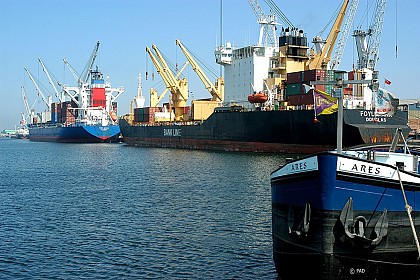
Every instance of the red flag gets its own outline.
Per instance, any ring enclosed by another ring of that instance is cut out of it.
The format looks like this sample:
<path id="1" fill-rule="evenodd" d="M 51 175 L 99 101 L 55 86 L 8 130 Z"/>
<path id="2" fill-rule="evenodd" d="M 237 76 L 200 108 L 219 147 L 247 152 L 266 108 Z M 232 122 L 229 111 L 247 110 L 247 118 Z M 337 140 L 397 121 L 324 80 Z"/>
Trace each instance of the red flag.
<path id="1" fill-rule="evenodd" d="M 385 84 L 390 85 L 391 83 L 391 81 L 387 79 L 385 79 Z"/>

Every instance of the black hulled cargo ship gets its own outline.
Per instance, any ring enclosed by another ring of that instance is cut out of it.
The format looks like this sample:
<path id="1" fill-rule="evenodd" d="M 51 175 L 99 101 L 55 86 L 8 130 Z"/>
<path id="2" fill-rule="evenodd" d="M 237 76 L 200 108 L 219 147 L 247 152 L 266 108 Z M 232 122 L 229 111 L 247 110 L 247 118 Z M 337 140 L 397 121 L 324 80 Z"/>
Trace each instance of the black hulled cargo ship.
<path id="1" fill-rule="evenodd" d="M 126 119 L 120 119 L 119 125 L 126 144 L 138 146 L 225 151 L 252 152 L 308 153 L 323 151 L 331 149 L 336 145 L 337 114 L 319 115 L 314 123 L 314 112 L 309 110 L 292 110 L 254 111 L 244 112 L 236 110 L 216 110 L 206 121 L 186 124 L 140 123 L 130 124 Z M 379 118 L 373 116 L 371 111 L 345 109 L 343 145 L 350 146 L 368 143 L 387 143 L 391 141 L 396 128 L 403 128 L 405 136 L 410 132 L 406 121 L 408 117 L 407 111 L 399 111 L 393 116 L 383 116 Z"/>
<path id="2" fill-rule="evenodd" d="M 367 68 L 355 69 L 349 72 L 327 70 L 325 66 L 325 57 L 323 52 L 309 57 L 306 36 L 301 30 L 287 28 L 282 30 L 278 46 L 266 46 L 260 42 L 254 46 L 235 48 L 229 43 L 217 48 L 215 52 L 216 62 L 224 66 L 224 78 L 219 78 L 214 86 L 204 79 L 202 80 L 212 97 L 207 100 L 193 100 L 190 107 L 186 105 L 189 91 L 185 79 L 175 79 L 175 75 L 165 67 L 165 61 L 157 62 L 161 56 L 155 45 L 157 58 L 146 48 L 172 95 L 170 104 L 159 108 L 156 91 L 151 88 L 150 107 L 135 109 L 132 115 L 127 115 L 119 121 L 119 125 L 126 144 L 139 146 L 228 151 L 257 152 L 306 153 L 331 150 L 336 144 L 337 113 L 317 114 L 317 107 L 323 104 L 315 96 L 315 92 L 332 94 L 338 80 L 365 80 L 367 83 L 341 85 L 344 96 L 344 128 L 343 147 L 369 143 L 390 143 L 396 128 L 401 128 L 405 136 L 409 134 L 408 113 L 401 107 L 391 114 L 377 111 L 378 107 L 369 81 L 378 80 L 378 72 Z M 202 77 L 204 76 L 193 59 L 183 50 L 194 70 Z M 385 103 L 396 105 L 397 98 L 389 98 Z M 381 89 L 383 95 L 392 96 L 388 91 Z M 312 85 L 310 91 L 305 88 Z M 182 45 L 177 39 L 177 45 Z"/>

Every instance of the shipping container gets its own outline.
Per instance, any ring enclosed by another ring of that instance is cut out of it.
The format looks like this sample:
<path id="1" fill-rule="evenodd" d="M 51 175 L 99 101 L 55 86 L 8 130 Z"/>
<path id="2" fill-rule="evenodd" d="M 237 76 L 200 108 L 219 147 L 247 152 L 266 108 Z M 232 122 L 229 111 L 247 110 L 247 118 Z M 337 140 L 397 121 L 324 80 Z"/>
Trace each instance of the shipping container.
<path id="1" fill-rule="evenodd" d="M 295 83 L 291 84 L 287 84 L 286 89 L 286 96 L 297 95 L 304 94 L 304 88 L 302 83 Z"/>
<path id="2" fill-rule="evenodd" d="M 326 88 L 326 85 L 319 85 L 321 84 L 313 86 L 316 88 L 314 89 L 317 89 L 321 91 L 325 92 Z M 310 93 L 312 92 L 307 92 Z"/>
<path id="3" fill-rule="evenodd" d="M 306 83 L 308 83 L 311 81 L 323 81 L 326 79 L 327 73 L 326 75 L 326 70 L 318 69 L 315 69 L 311 70 L 307 70 L 303 72 L 302 77 L 302 81 Z"/>
<path id="4" fill-rule="evenodd" d="M 314 101 L 313 94 L 302 94 L 300 95 L 296 95 L 288 96 L 288 105 L 291 106 L 311 105 L 315 104 L 314 103 Z M 312 92 L 311 90 L 310 92 Z"/>
<path id="5" fill-rule="evenodd" d="M 348 80 L 354 80 L 355 75 L 354 72 L 355 71 L 351 71 L 349 72 L 348 73 Z"/>
<path id="6" fill-rule="evenodd" d="M 325 85 L 325 92 L 330 95 L 332 95 L 332 90 L 333 92 L 334 85 L 330 84 L 331 85 Z"/>
<path id="7" fill-rule="evenodd" d="M 302 71 L 297 72 L 287 73 L 287 83 L 290 84 L 301 83 L 303 81 L 302 78 Z"/>

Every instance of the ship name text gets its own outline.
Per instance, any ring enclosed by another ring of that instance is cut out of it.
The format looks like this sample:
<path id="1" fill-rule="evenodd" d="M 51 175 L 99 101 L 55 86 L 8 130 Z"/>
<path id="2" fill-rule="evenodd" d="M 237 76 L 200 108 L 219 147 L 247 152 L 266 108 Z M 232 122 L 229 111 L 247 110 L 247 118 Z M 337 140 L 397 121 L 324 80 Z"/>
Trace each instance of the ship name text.
<path id="1" fill-rule="evenodd" d="M 296 171 L 305 170 L 307 167 L 307 163 L 305 162 L 298 162 L 300 163 L 295 163 L 291 165 L 291 171 Z"/>
<path id="2" fill-rule="evenodd" d="M 180 137 L 181 135 L 181 129 L 163 129 L 163 136 L 170 137 Z"/>
<path id="3" fill-rule="evenodd" d="M 359 172 L 370 174 L 380 174 L 380 167 L 375 167 L 362 164 L 354 164 L 350 171 L 354 171 Z"/>
<path id="4" fill-rule="evenodd" d="M 365 121 L 368 122 L 382 123 L 387 122 L 387 118 L 392 117 L 392 115 L 386 114 L 379 115 L 375 115 L 375 112 L 373 111 L 369 111 L 363 110 L 365 111 L 360 111 L 360 116 L 365 118 Z"/>

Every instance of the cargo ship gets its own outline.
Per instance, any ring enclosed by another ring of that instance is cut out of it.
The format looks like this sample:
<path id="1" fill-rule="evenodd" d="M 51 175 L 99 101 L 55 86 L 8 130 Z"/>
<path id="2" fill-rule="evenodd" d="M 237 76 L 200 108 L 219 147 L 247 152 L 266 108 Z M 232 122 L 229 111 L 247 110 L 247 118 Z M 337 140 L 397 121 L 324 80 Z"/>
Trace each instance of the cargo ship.
<path id="1" fill-rule="evenodd" d="M 313 69 L 273 75 L 276 65 L 286 64 L 290 56 L 278 57 L 279 53 L 285 53 L 293 47 L 285 43 L 300 37 L 300 45 L 296 49 L 305 51 L 306 41 L 295 32 L 292 36 L 285 31 L 279 41 L 284 43 L 280 52 L 274 48 L 257 46 L 234 49 L 229 45 L 216 50 L 216 60 L 225 66 L 225 78 L 218 85 L 224 85 L 224 99 L 231 102 L 223 102 L 213 98 L 205 100 L 193 100 L 191 106 L 181 106 L 174 109 L 175 103 L 157 107 L 156 103 L 149 107 L 133 109 L 133 113 L 120 118 L 119 125 L 126 144 L 137 146 L 210 150 L 248 152 L 310 153 L 329 150 L 334 147 L 336 139 L 337 113 L 319 115 L 315 114 L 314 91 L 329 92 L 333 89 L 335 78 L 339 75 L 345 75 L 345 79 L 352 80 L 357 79 L 374 80 L 377 73 L 368 69 L 340 73 L 333 70 Z M 397 105 L 395 114 L 377 114 L 372 91 L 369 85 L 349 84 L 343 88 L 344 96 L 344 147 L 369 143 L 390 143 L 396 128 L 401 128 L 406 137 L 409 132 L 407 107 Z M 248 72 L 257 74 L 266 73 L 265 77 L 257 76 L 249 83 L 249 87 L 243 88 L 243 82 L 234 78 Z M 305 52 L 300 55 L 292 51 L 294 59 L 307 60 Z M 304 86 L 323 81 L 327 84 L 316 84 L 307 93 Z M 238 73 L 241 64 L 250 66 L 242 70 L 245 73 Z M 181 95 L 174 90 L 173 97 L 179 100 Z M 394 106 L 399 102 L 394 98 Z M 277 76 L 288 77 L 282 80 Z M 240 88 L 242 96 L 237 93 Z"/>
<path id="2" fill-rule="evenodd" d="M 39 94 L 47 105 L 46 110 L 31 117 L 31 122 L 28 126 L 29 132 L 29 140 L 34 141 L 65 142 L 72 143 L 90 143 L 113 142 L 121 141 L 121 135 L 117 115 L 117 104 L 115 100 L 118 96 L 124 92 L 124 88 L 111 88 L 109 81 L 105 81 L 102 72 L 97 68 L 92 70 L 99 46 L 98 41 L 84 71 L 79 77 L 75 74 L 76 72 L 66 60 L 63 61 L 69 68 L 79 85 L 75 86 L 62 85 L 62 91 L 60 95 L 54 85 L 54 89 L 60 102 L 53 102 L 50 96 L 47 100 L 44 95 L 28 70 L 25 68 L 29 76 L 33 82 Z M 53 84 L 51 78 L 43 62 L 39 59 L 48 78 L 52 86 Z"/>
<path id="3" fill-rule="evenodd" d="M 361 63 L 350 71 L 341 71 L 337 69 L 340 58 L 330 57 L 349 3 L 345 0 L 327 40 L 314 38 L 316 49 L 309 50 L 307 37 L 303 31 L 293 27 L 282 28 L 280 36 L 275 35 L 275 22 L 267 20 L 261 24 L 261 35 L 267 30 L 273 30 L 272 42 L 262 42 L 263 35 L 256 45 L 236 48 L 229 43 L 216 48 L 215 53 L 216 62 L 224 67 L 224 77 L 219 78 L 212 84 L 180 41 L 176 42 L 211 95 L 208 99 L 192 100 L 191 106 L 185 106 L 188 99 L 188 82 L 172 72 L 159 50 L 154 44 L 155 56 L 149 48 L 146 49 L 166 85 L 166 91 L 159 96 L 153 87 L 150 92 L 150 107 L 134 109 L 133 114 L 124 116 L 120 121 L 121 132 L 127 144 L 138 146 L 249 152 L 309 153 L 329 150 L 335 146 L 337 126 L 337 113 L 331 111 L 327 114 L 318 114 L 317 109 L 324 102 L 316 96 L 320 93 L 332 95 L 339 90 L 343 96 L 344 117 L 343 132 L 343 146 L 349 146 L 370 143 L 390 143 L 396 128 L 400 128 L 406 137 L 409 132 L 407 107 L 398 106 L 398 99 L 386 89 L 372 88 L 373 84 L 377 85 L 379 74 L 374 67 L 375 57 L 368 61 L 361 61 L 366 55 L 366 49 L 360 48 L 359 59 Z M 168 89 L 172 96 L 170 103 L 159 107 L 158 102 Z M 385 103 L 393 105 L 394 111 L 389 114 L 379 111 L 386 98 Z M 355 36 L 357 45 L 364 45 L 367 36 Z M 254 6 L 258 1 L 250 2 Z M 363 81 L 357 83 L 351 81 Z"/>
<path id="4" fill-rule="evenodd" d="M 244 112 L 242 106 L 216 108 L 209 118 L 203 122 L 179 123 L 166 124 L 162 123 L 151 123 L 141 122 L 132 124 L 125 119 L 120 119 L 119 125 L 126 144 L 135 146 L 192 149 L 245 152 L 302 153 L 310 153 L 328 150 L 335 147 L 336 137 L 337 114 L 321 115 L 317 117 L 318 122 L 314 122 L 314 114 L 312 110 L 289 110 L 255 111 Z M 382 116 L 379 121 L 375 122 L 371 111 L 350 109 L 344 111 L 345 118 L 344 123 L 344 147 L 366 143 L 381 142 L 390 142 L 396 128 L 400 127 L 404 129 L 404 134 L 407 135 L 409 131 L 406 120 L 408 116 L 406 111 L 399 111 L 393 116 Z"/>

